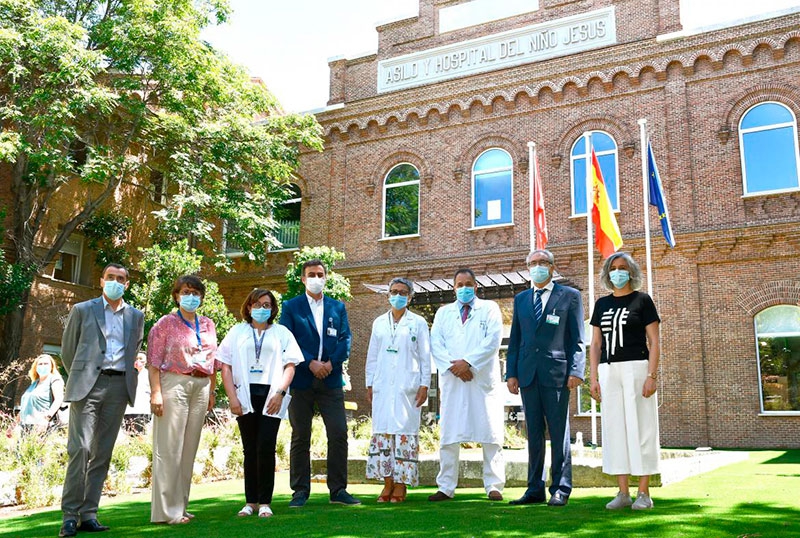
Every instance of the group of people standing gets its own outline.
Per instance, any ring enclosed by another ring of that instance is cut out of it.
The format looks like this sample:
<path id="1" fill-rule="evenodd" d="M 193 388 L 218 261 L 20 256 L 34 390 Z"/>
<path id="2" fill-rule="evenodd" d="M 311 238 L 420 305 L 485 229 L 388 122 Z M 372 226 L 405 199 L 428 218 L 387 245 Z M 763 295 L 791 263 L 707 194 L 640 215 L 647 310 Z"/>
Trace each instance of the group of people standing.
<path id="1" fill-rule="evenodd" d="M 213 407 L 217 370 L 239 425 L 244 451 L 245 502 L 238 515 L 272 517 L 276 441 L 281 419 L 288 417 L 292 428 L 290 455 L 291 508 L 301 508 L 309 499 L 311 423 L 316 409 L 322 416 L 328 441 L 327 480 L 331 504 L 357 505 L 362 502 L 347 492 L 347 435 L 342 368 L 350 353 L 351 336 L 345 304 L 324 295 L 328 269 L 321 260 L 308 260 L 301 268 L 305 293 L 283 303 L 278 324 L 276 296 L 262 287 L 250 292 L 240 308 L 241 320 L 219 343 L 213 321 L 197 312 L 205 297 L 205 284 L 195 275 L 180 276 L 171 290 L 176 310 L 158 320 L 149 333 L 147 349 L 151 411 L 154 416 L 151 523 L 186 524 L 195 516 L 187 511 L 193 466 L 206 413 Z M 455 301 L 438 309 L 430 332 L 425 319 L 407 309 L 414 296 L 414 283 L 403 277 L 389 282 L 389 310 L 374 320 L 365 367 L 367 392 L 372 406 L 373 432 L 369 448 L 367 477 L 385 483 L 377 502 L 403 503 L 409 486 L 418 485 L 420 409 L 427 399 L 432 365 L 439 371 L 441 394 L 441 443 L 438 488 L 429 501 L 452 500 L 457 485 L 460 443 L 477 442 L 482 444 L 484 485 L 489 500 L 501 501 L 506 472 L 503 459 L 504 405 L 499 356 L 504 324 L 497 303 L 476 297 L 476 275 L 465 267 L 454 274 Z M 62 358 L 69 374 L 64 399 L 71 402 L 68 441 L 68 463 L 62 499 L 63 522 L 59 536 L 75 536 L 79 530 L 97 532 L 109 529 L 96 520 L 99 501 L 126 404 L 134 404 L 137 380 L 134 361 L 143 341 L 144 315 L 121 299 L 129 284 L 127 268 L 113 263 L 102 270 L 102 296 L 73 306 L 62 339 Z M 591 394 L 598 400 L 603 397 L 604 470 L 619 477 L 620 492 L 607 508 L 651 508 L 647 479 L 658 466 L 658 421 L 654 395 L 658 363 L 658 317 L 650 297 L 640 292 L 641 272 L 628 254 L 616 254 L 607 260 L 600 278 L 613 293 L 599 300 L 592 319 Z M 549 506 L 565 506 L 572 490 L 568 406 L 570 391 L 584 381 L 583 305 L 579 291 L 553 283 L 554 259 L 550 251 L 536 250 L 526 260 L 534 287 L 515 297 L 506 377 L 507 389 L 522 396 L 528 435 L 529 472 L 526 493 L 509 504 L 519 505 L 546 502 L 543 474 L 545 431 L 550 433 L 552 456 Z M 628 488 L 628 474 L 640 475 L 638 497 L 634 503 Z"/>

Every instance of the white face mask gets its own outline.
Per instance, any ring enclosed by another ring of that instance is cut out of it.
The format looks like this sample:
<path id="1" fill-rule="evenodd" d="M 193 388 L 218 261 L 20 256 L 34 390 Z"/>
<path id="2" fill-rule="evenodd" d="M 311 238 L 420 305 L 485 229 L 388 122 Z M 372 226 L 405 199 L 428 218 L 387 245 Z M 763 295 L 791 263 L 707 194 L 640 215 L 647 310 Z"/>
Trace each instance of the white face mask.
<path id="1" fill-rule="evenodd" d="M 325 278 L 311 277 L 307 277 L 305 284 L 307 291 L 314 295 L 321 293 L 325 286 L 326 281 Z"/>

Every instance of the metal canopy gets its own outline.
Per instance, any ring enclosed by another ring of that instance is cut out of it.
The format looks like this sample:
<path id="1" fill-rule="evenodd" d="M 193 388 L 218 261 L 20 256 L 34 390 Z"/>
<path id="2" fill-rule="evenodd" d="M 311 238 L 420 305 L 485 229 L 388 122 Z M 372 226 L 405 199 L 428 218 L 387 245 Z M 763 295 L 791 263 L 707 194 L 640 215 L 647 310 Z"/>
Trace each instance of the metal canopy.
<path id="1" fill-rule="evenodd" d="M 476 292 L 480 298 L 489 299 L 509 298 L 526 289 L 530 288 L 530 276 L 528 272 L 515 272 L 495 273 L 483 275 L 476 275 L 478 286 Z M 453 288 L 453 282 L 452 278 L 442 279 L 419 280 L 414 282 L 414 303 L 418 305 L 427 304 L 440 304 L 455 301 L 455 294 Z M 365 284 L 365 287 L 377 293 L 388 294 L 388 284 Z M 577 288 L 572 282 L 556 272 L 552 280 L 560 284 Z"/>

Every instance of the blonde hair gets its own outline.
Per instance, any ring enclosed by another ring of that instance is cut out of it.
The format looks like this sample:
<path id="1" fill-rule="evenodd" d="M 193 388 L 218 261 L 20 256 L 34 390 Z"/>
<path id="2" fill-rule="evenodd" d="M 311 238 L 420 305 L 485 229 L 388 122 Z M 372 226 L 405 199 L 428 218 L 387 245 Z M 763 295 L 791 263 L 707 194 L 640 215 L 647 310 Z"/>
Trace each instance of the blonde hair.
<path id="1" fill-rule="evenodd" d="M 39 361 L 44 358 L 49 359 L 51 367 L 50 374 L 54 374 L 60 376 L 55 359 L 51 355 L 47 354 L 41 354 L 35 358 L 30 367 L 28 375 L 32 382 L 39 380 L 39 375 L 37 371 L 37 366 Z"/>

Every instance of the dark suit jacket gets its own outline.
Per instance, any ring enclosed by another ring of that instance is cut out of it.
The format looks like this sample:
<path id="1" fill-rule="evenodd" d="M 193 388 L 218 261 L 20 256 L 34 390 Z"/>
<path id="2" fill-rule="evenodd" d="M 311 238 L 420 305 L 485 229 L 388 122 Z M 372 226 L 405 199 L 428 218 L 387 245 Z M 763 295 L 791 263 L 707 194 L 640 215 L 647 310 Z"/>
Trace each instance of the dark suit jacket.
<path id="1" fill-rule="evenodd" d="M 573 376 L 584 379 L 585 349 L 583 341 L 584 328 L 582 299 L 580 293 L 572 288 L 555 284 L 538 325 L 535 319 L 533 308 L 533 289 L 526 290 L 515 297 L 512 324 L 507 356 L 507 378 L 513 377 L 518 379 L 520 387 L 527 387 L 536 381 L 543 386 L 560 388 L 566 386 L 567 376 Z M 547 323 L 547 315 L 558 315 L 558 324 Z"/>
<path id="2" fill-rule="evenodd" d="M 297 365 L 291 387 L 295 389 L 306 389 L 311 387 L 314 377 L 308 366 L 310 361 L 317 359 L 319 350 L 319 334 L 308 302 L 307 295 L 304 293 L 283 303 L 280 324 L 288 328 L 293 334 L 304 356 L 304 361 Z M 333 364 L 332 372 L 324 380 L 325 385 L 331 388 L 343 387 L 342 365 L 349 358 L 351 342 L 351 334 L 345 305 L 341 302 L 323 295 L 323 336 L 322 361 L 329 361 Z M 329 329 L 335 330 L 335 335 L 331 335 Z"/>
<path id="3" fill-rule="evenodd" d="M 106 350 L 104 306 L 102 296 L 75 305 L 70 312 L 62 338 L 61 354 L 64 365 L 68 372 L 65 394 L 65 401 L 70 402 L 81 400 L 86 397 L 96 382 L 102 368 Z M 135 358 L 142 345 L 144 318 L 143 313 L 128 304 L 123 311 L 123 320 L 125 348 L 124 352 L 127 392 L 130 405 L 134 404 L 138 379 L 138 373 L 134 367 Z"/>

